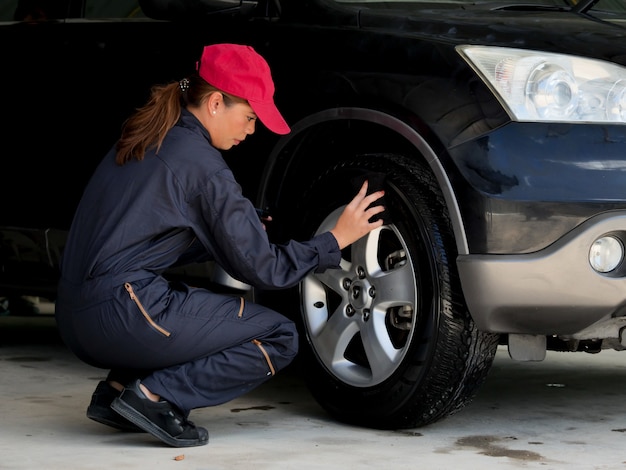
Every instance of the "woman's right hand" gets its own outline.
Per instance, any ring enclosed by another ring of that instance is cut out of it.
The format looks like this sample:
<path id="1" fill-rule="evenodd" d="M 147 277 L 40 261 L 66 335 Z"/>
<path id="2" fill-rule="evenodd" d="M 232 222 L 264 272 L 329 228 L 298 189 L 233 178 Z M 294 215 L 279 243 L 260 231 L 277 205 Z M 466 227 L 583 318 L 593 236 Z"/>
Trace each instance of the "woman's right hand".
<path id="1" fill-rule="evenodd" d="M 345 208 L 338 220 L 334 228 L 330 230 L 337 240 L 340 249 L 347 247 L 374 229 L 383 225 L 383 220 L 377 220 L 370 223 L 371 218 L 385 210 L 384 205 L 378 205 L 368 208 L 373 203 L 379 199 L 384 195 L 384 191 L 377 191 L 367 196 L 368 181 L 365 181 L 357 194 L 349 204 Z"/>

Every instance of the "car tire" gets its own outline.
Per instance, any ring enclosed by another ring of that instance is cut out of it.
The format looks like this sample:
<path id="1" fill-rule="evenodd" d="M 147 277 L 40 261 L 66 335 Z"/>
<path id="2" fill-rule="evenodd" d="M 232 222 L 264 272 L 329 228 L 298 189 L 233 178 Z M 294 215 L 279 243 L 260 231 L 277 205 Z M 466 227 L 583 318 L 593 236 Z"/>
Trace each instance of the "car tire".
<path id="1" fill-rule="evenodd" d="M 305 338 L 301 343 L 300 363 L 307 386 L 319 404 L 333 417 L 343 422 L 377 429 L 397 429 L 423 426 L 453 414 L 469 403 L 486 378 L 498 346 L 499 335 L 478 331 L 466 307 L 456 267 L 456 245 L 443 195 L 432 172 L 423 165 L 399 155 L 373 154 L 361 156 L 334 166 L 320 176 L 306 193 L 300 214 L 309 236 L 332 229 L 344 206 L 356 193 L 363 179 L 367 178 L 384 188 L 385 224 L 342 251 L 342 267 L 311 274 L 300 284 L 301 332 Z"/>

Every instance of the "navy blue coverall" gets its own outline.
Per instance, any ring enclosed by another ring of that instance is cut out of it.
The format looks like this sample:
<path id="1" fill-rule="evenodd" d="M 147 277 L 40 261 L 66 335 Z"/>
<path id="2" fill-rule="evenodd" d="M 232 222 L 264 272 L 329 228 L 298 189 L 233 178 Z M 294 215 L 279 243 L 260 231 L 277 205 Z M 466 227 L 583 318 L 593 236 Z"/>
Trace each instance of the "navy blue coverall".
<path id="1" fill-rule="evenodd" d="M 168 282 L 161 274 L 169 267 L 194 261 L 214 260 L 235 278 L 259 288 L 276 289 L 295 285 L 309 273 L 339 266 L 341 254 L 336 239 L 329 231 L 304 242 L 291 241 L 283 245 L 271 244 L 253 205 L 244 195 L 220 152 L 212 146 L 208 132 L 190 112 L 183 110 L 180 121 L 168 133 L 159 152 L 148 151 L 142 161 L 133 160 L 122 166 L 116 165 L 114 148 L 104 157 L 87 186 L 77 209 L 63 254 L 56 306 L 56 319 L 63 340 L 80 359 L 94 366 L 115 371 L 147 371 L 142 380 L 149 390 L 176 405 L 187 415 L 191 409 L 224 403 L 253 389 L 290 363 L 296 354 L 298 337 L 294 323 L 277 312 L 237 297 L 218 294 L 203 288 Z"/>

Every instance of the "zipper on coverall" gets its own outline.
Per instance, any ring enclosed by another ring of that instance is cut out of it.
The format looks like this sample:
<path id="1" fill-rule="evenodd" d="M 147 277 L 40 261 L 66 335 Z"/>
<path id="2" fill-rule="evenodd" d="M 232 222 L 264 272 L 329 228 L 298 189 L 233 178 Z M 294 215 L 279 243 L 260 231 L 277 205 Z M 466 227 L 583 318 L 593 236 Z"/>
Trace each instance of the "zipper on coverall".
<path id="1" fill-rule="evenodd" d="M 271 361 L 270 357 L 262 343 L 257 339 L 255 339 L 251 342 L 256 345 L 259 349 L 263 355 L 267 363 L 269 368 L 267 375 L 275 376 L 275 369 Z M 242 319 L 244 307 L 244 300 L 243 296 L 240 300 L 240 308 L 237 317 Z"/>
<path id="2" fill-rule="evenodd" d="M 171 333 L 159 325 L 151 318 L 134 292 L 132 285 L 127 282 L 123 285 L 129 294 L 131 299 L 137 306 L 142 314 L 150 325 L 165 336 L 168 337 L 172 334 Z"/>

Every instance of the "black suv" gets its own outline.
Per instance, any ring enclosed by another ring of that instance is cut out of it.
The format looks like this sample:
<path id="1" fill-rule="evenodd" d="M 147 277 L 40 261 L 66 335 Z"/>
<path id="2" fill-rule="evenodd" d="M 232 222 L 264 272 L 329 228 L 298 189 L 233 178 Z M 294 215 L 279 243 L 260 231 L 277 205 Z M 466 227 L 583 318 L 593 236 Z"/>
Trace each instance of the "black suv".
<path id="1" fill-rule="evenodd" d="M 226 154 L 247 195 L 260 207 L 268 207 L 274 217 L 268 233 L 278 243 L 289 238 L 306 238 L 331 226 L 364 175 L 386 189 L 387 224 L 344 251 L 341 269 L 311 275 L 291 292 L 255 292 L 260 302 L 275 303 L 302 326 L 301 359 L 311 391 L 322 406 L 338 420 L 380 429 L 423 426 L 456 412 L 469 402 L 486 378 L 498 345 L 506 345 L 513 360 L 543 360 L 546 350 L 597 352 L 605 348 L 626 349 L 626 12 L 621 0 L 431 1 L 303 0 L 151 0 L 128 2 L 57 0 L 56 11 L 29 13 L 28 6 L 4 1 L 0 11 L 2 126 L 0 249 L 0 297 L 41 296 L 54 300 L 59 258 L 77 201 L 92 170 L 118 136 L 122 121 L 146 99 L 151 85 L 180 79 L 191 73 L 203 45 L 220 41 L 250 44 L 269 61 L 276 82 L 276 102 L 293 129 L 288 136 L 274 136 L 260 126 L 251 141 Z M 230 282 L 217 268 L 171 273 L 195 283 Z"/>

